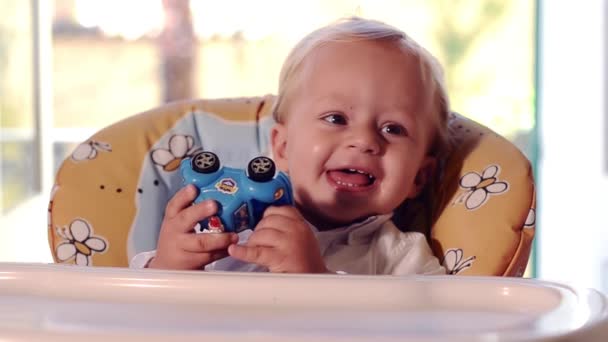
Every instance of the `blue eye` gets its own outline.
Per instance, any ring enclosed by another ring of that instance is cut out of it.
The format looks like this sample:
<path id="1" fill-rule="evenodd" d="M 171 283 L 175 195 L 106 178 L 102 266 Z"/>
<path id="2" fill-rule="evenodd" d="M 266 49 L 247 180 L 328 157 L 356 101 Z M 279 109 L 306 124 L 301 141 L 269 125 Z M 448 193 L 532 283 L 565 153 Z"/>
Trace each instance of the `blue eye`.
<path id="1" fill-rule="evenodd" d="M 402 126 L 397 124 L 388 124 L 382 127 L 382 132 L 387 133 L 392 135 L 407 136 L 408 136 L 408 133 L 405 127 Z"/>
<path id="2" fill-rule="evenodd" d="M 337 113 L 333 113 L 325 116 L 322 119 L 327 122 L 336 125 L 346 125 L 347 121 L 345 116 Z"/>

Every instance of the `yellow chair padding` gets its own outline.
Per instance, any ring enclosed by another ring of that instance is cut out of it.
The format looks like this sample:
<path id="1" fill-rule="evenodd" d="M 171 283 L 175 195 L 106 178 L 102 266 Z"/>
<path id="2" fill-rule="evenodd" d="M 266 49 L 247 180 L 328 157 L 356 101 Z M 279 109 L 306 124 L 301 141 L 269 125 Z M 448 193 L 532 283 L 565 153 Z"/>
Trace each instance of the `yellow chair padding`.
<path id="1" fill-rule="evenodd" d="M 168 134 L 178 121 L 188 115 L 216 115 L 227 121 L 256 123 L 269 115 L 274 97 L 269 95 L 264 97 L 184 101 L 165 105 L 131 117 L 101 130 L 79 146 L 63 163 L 57 174 L 49 208 L 48 236 L 50 246 L 55 262 L 93 266 L 127 266 L 129 259 L 127 252 L 127 239 L 137 211 L 136 198 L 150 193 L 138 188 L 143 165 L 155 143 Z M 457 145 L 446 161 L 443 176 L 436 185 L 431 211 L 434 223 L 429 237 L 434 252 L 452 274 L 521 276 L 528 261 L 534 230 L 534 184 L 530 163 L 513 144 L 486 128 L 455 113 L 449 122 Z M 187 154 L 181 153 L 164 168 L 172 168 Z M 227 136 L 225 144 L 231 144 Z"/>
<path id="2" fill-rule="evenodd" d="M 453 273 L 477 275 L 499 275 L 522 276 L 527 264 L 534 234 L 535 216 L 535 192 L 531 164 L 513 144 L 489 129 L 457 114 L 453 114 L 450 124 L 456 147 L 447 160 L 445 170 L 438 190 L 435 211 L 438 217 L 431 230 L 432 246 L 435 253 L 439 256 L 443 256 L 445 266 Z"/>

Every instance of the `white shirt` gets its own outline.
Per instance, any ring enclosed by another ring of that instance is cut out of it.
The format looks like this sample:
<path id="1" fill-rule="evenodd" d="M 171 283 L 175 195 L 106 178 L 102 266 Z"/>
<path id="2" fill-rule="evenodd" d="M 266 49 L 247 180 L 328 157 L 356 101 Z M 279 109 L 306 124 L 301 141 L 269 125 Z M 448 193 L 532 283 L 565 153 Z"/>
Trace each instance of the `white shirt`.
<path id="1" fill-rule="evenodd" d="M 373 216 L 361 222 L 344 227 L 325 231 L 319 231 L 310 224 L 319 242 L 320 251 L 329 270 L 340 273 L 376 275 L 377 274 L 396 275 L 422 274 L 427 275 L 446 274 L 445 268 L 439 264 L 438 260 L 433 254 L 423 234 L 416 232 L 402 232 L 390 220 L 392 214 Z M 268 271 L 265 267 L 254 264 L 245 263 L 231 257 L 226 257 L 205 266 L 205 271 L 221 271 L 260 272 Z M 155 251 L 138 253 L 131 261 L 130 268 L 144 268 L 155 255 Z M 245 243 L 253 231 L 247 230 L 239 233 L 239 243 Z"/>

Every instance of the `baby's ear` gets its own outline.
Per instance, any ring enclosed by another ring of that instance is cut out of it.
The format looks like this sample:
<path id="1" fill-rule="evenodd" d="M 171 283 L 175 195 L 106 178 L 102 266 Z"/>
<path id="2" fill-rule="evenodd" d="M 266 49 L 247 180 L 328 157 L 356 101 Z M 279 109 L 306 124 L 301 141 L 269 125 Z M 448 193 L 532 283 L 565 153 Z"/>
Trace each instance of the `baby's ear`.
<path id="1" fill-rule="evenodd" d="M 287 130 L 285 125 L 281 123 L 277 123 L 272 127 L 271 132 L 271 143 L 272 147 L 273 159 L 278 169 L 287 173 L 288 169 L 288 163 L 286 146 L 287 140 Z"/>
<path id="2" fill-rule="evenodd" d="M 429 183 L 435 173 L 437 165 L 437 161 L 435 157 L 430 155 L 425 156 L 417 173 L 415 178 L 414 183 L 407 198 L 414 198 L 418 196 L 422 191 L 427 183 Z"/>

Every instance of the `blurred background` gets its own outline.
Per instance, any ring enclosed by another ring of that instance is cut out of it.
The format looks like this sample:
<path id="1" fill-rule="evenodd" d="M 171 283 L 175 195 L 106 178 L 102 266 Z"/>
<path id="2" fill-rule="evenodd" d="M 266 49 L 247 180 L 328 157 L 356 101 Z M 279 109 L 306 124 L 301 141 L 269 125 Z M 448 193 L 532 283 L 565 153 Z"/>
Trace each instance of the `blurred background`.
<path id="1" fill-rule="evenodd" d="M 309 31 L 345 16 L 355 15 L 382 20 L 405 31 L 434 54 L 445 68 L 453 109 L 491 128 L 513 141 L 533 163 L 539 188 L 538 201 L 537 239 L 527 275 L 608 290 L 608 218 L 603 214 L 608 207 L 608 175 L 606 107 L 606 0 L 592 0 L 581 3 L 522 0 L 337 0 L 333 1 L 259 0 L 1 0 L 0 9 L 0 261 L 51 262 L 46 239 L 46 206 L 56 169 L 76 145 L 101 128 L 129 116 L 170 101 L 186 98 L 213 98 L 275 94 L 280 66 L 291 47 Z"/>

